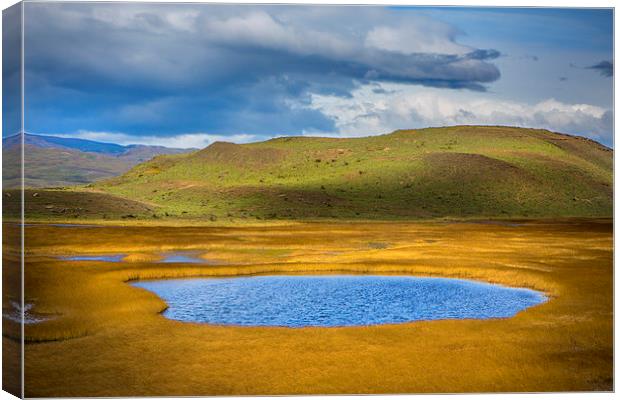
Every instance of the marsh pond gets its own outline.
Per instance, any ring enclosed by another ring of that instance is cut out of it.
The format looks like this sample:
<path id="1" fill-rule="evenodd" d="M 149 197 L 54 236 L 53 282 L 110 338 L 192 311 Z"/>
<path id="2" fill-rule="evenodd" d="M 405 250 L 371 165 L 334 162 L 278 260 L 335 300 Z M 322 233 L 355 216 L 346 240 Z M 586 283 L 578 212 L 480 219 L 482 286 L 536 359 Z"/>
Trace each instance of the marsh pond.
<path id="1" fill-rule="evenodd" d="M 174 320 L 222 325 L 300 327 L 316 326 L 321 327 L 373 325 L 444 319 L 480 319 L 513 317 L 518 312 L 546 301 L 546 296 L 540 292 L 522 288 L 514 288 L 468 280 L 427 277 L 369 275 L 271 275 L 247 277 L 174 279 L 132 282 L 133 286 L 149 290 L 165 300 L 169 307 L 162 315 Z"/>

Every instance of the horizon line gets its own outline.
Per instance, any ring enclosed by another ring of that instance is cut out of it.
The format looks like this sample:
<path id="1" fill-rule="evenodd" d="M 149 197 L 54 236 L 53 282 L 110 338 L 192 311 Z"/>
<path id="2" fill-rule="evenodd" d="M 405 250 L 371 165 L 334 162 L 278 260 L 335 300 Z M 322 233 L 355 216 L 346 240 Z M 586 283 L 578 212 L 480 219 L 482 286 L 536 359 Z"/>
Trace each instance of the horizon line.
<path id="1" fill-rule="evenodd" d="M 121 146 L 122 147 L 138 146 L 157 147 L 162 147 L 171 149 L 194 150 L 205 148 L 217 142 L 233 143 L 238 145 L 262 143 L 277 139 L 286 138 L 310 138 L 339 140 L 350 139 L 358 139 L 388 135 L 402 131 L 413 131 L 429 129 L 458 128 L 456 127 L 509 128 L 544 131 L 556 134 L 574 137 L 579 137 L 596 143 L 613 151 L 614 137 L 610 146 L 604 144 L 597 140 L 581 134 L 573 134 L 556 131 L 545 128 L 526 127 L 510 125 L 492 124 L 459 124 L 457 125 L 450 125 L 430 126 L 419 128 L 400 128 L 387 132 L 372 134 L 366 134 L 358 136 L 334 136 L 341 135 L 336 133 L 312 134 L 285 134 L 247 142 L 220 140 L 212 140 L 207 146 L 201 147 L 176 147 L 157 144 L 131 143 L 124 144 L 112 141 L 98 140 L 76 136 L 71 134 L 38 133 L 22 131 L 3 137 L 2 140 L 13 138 L 22 134 L 26 135 L 44 137 L 52 137 L 62 139 L 74 139 L 88 142 Z M 246 134 L 242 133 L 227 135 L 199 132 L 194 132 L 162 137 L 162 139 L 168 139 L 180 136 L 189 135 L 195 136 L 199 135 L 210 136 L 221 138 L 239 136 L 262 136 L 255 134 Z M 111 134 L 130 136 L 132 135 L 120 132 L 108 132 Z M 144 135 L 144 137 L 154 137 L 149 135 Z M 101 133 L 108 133 L 102 130 Z"/>

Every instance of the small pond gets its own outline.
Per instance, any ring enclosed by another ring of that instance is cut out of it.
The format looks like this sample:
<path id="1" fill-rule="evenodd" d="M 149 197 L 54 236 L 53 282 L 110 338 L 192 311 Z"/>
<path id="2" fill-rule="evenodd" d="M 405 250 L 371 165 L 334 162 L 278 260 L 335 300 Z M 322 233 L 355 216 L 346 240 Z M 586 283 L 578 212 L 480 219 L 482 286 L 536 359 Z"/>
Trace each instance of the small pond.
<path id="1" fill-rule="evenodd" d="M 153 261 L 155 263 L 181 263 L 204 264 L 214 264 L 214 262 L 200 257 L 200 252 L 194 251 L 173 251 L 171 252 L 160 253 L 161 259 Z M 118 263 L 123 262 L 127 254 L 107 254 L 103 255 L 88 255 L 66 256 L 60 257 L 60 259 L 71 261 L 100 261 Z"/>
<path id="2" fill-rule="evenodd" d="M 247 277 L 177 279 L 133 282 L 132 285 L 152 291 L 166 301 L 169 306 L 163 316 L 175 320 L 223 325 L 300 327 L 317 326 L 323 327 L 373 325 L 427 320 L 508 318 L 527 308 L 544 302 L 547 298 L 540 292 L 528 289 L 507 287 L 468 280 L 456 279 L 403 276 L 348 275 L 272 275 Z"/>
<path id="3" fill-rule="evenodd" d="M 127 254 L 114 254 L 112 255 L 87 255 L 73 256 L 61 257 L 61 259 L 72 261 L 93 261 L 116 262 L 121 262 L 126 255 Z"/>

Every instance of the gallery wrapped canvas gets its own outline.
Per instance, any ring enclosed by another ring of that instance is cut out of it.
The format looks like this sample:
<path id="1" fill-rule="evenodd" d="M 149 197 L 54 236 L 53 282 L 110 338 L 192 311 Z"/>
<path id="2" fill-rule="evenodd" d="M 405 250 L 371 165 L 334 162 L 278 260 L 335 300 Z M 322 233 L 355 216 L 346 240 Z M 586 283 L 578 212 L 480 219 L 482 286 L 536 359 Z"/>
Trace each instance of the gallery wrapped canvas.
<path id="1" fill-rule="evenodd" d="M 85 397 L 548 392 L 609 392 L 613 391 L 613 10 L 609 8 L 508 8 L 116 2 L 48 2 L 20 2 L 3 11 L 3 120 L 2 389 L 18 397 Z"/>

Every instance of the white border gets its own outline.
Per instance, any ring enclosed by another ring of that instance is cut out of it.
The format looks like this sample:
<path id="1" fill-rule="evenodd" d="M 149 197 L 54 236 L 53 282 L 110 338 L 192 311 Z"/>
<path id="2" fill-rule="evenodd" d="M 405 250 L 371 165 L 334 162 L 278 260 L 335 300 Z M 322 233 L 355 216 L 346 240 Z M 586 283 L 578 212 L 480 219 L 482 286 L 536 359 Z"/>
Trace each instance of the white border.
<path id="1" fill-rule="evenodd" d="M 277 1 L 269 0 L 254 0 L 250 3 L 246 0 L 210 1 L 206 2 L 175 0 L 135 0 L 131 2 L 182 3 L 243 4 L 295 4 L 336 5 L 407 5 L 430 6 L 485 7 L 554 7 L 569 8 L 573 7 L 594 8 L 615 8 L 615 2 L 607 0 L 592 0 L 588 1 L 572 0 L 557 1 L 551 0 L 523 0 L 519 1 L 511 0 L 477 0 L 473 2 L 465 0 L 425 0 L 421 1 L 393 0 L 388 1 L 382 0 L 316 0 L 312 1 L 304 0 Z M 396 399 L 426 400 L 437 399 L 447 396 L 451 398 L 467 400 L 482 399 L 507 399 L 512 400 L 547 399 L 551 400 L 560 399 L 564 400 L 593 399 L 615 399 L 615 393 L 549 393 L 547 394 L 475 394 L 453 395 L 375 395 L 372 399 L 383 400 Z M 342 398 L 346 396 L 278 396 L 282 398 L 305 398 L 320 399 Z M 22 132 L 24 128 L 23 63 L 23 50 L 22 53 Z M 615 195 L 614 200 L 614 222 L 619 215 L 618 206 L 620 202 Z M 2 0 L 2 10 L 19 2 L 15 0 Z M 0 400 L 16 398 L 7 393 L 0 391 Z M 616 52 L 616 47 L 618 43 L 618 33 L 614 28 L 614 56 Z M 616 143 L 615 116 L 618 110 L 614 102 L 614 143 Z M 618 381 L 619 375 L 614 363 L 614 384 Z M 24 11 L 22 6 L 22 49 L 23 47 Z M 616 359 L 617 338 L 614 334 L 614 360 Z M 614 76 L 614 101 L 618 86 L 618 82 Z M 619 306 L 620 300 L 615 296 L 614 301 L 614 311 Z M 52 2 L 47 0 L 24 0 L 24 2 Z M 258 400 L 274 399 L 274 397 L 251 397 Z M 129 2 L 124 0 L 94 1 L 95 2 Z M 238 400 L 245 399 L 245 397 L 226 397 L 226 399 Z M 356 396 L 347 396 L 347 398 L 360 399 L 367 396 Z M 62 0 L 66 2 L 86 2 L 81 0 Z M 614 196 L 615 192 L 615 154 L 614 156 Z M 617 282 L 617 275 L 614 273 L 614 290 Z M 185 399 L 180 397 L 167 397 L 167 399 Z M 23 293 L 23 263 L 22 265 L 22 295 Z M 616 266 L 616 260 L 614 251 L 614 272 Z M 24 372 L 22 368 L 22 383 L 24 383 Z M 617 327 L 617 320 L 615 320 L 614 333 Z M 2 156 L 0 151 L 0 168 Z M 615 9 L 614 11 L 614 27 L 615 25 Z M 22 163 L 22 179 L 24 173 Z M 2 236 L 0 229 L 0 244 Z M 22 231 L 22 245 L 24 240 Z M 0 119 L 2 114 L 0 106 Z"/>

